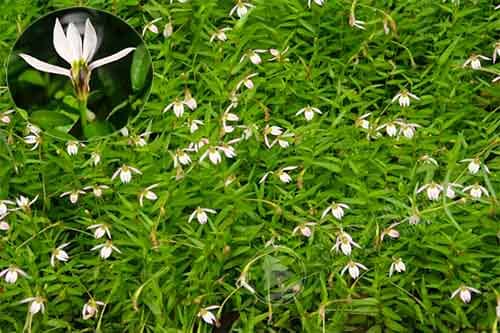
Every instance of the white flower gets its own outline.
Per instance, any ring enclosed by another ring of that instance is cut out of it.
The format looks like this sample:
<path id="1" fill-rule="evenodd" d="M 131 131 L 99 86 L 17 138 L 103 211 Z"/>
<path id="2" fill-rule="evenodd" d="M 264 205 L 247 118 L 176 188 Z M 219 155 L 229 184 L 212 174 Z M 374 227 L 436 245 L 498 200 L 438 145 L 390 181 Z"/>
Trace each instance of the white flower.
<path id="1" fill-rule="evenodd" d="M 224 112 L 222 116 L 222 121 L 224 133 L 230 133 L 234 131 L 234 127 L 232 125 L 228 125 L 227 122 L 231 121 L 232 122 L 239 121 L 239 117 L 236 114 L 229 112 L 231 107 L 231 104 Z"/>
<path id="2" fill-rule="evenodd" d="M 465 192 L 469 191 L 470 196 L 476 199 L 480 199 L 483 193 L 485 194 L 483 195 L 489 196 L 489 194 L 487 190 L 482 186 L 477 183 L 476 184 L 467 186 L 462 190 Z"/>
<path id="3" fill-rule="evenodd" d="M 493 63 L 496 63 L 496 59 L 497 55 L 500 56 L 500 42 L 496 42 L 494 47 L 492 59 Z"/>
<path id="4" fill-rule="evenodd" d="M 419 161 L 423 161 L 424 164 L 432 164 L 436 166 L 436 167 L 438 166 L 438 162 L 433 158 L 428 155 L 424 155 L 419 158 Z"/>
<path id="5" fill-rule="evenodd" d="M 10 225 L 6 222 L 2 220 L 0 220 L 0 230 L 3 231 L 8 231 L 10 229 Z"/>
<path id="6" fill-rule="evenodd" d="M 22 270 L 16 266 L 14 265 L 10 265 L 9 267 L 5 269 L 0 272 L 0 278 L 3 277 L 7 283 L 13 284 L 17 281 L 19 274 L 23 277 L 28 277 L 27 273 Z"/>
<path id="7" fill-rule="evenodd" d="M 254 88 L 254 84 L 252 80 L 251 79 L 259 74 L 257 73 L 252 73 L 243 78 L 241 81 L 239 81 L 236 87 L 236 91 L 237 89 L 238 91 L 243 84 L 247 89 L 252 89 Z"/>
<path id="8" fill-rule="evenodd" d="M 360 273 L 360 268 L 366 270 L 367 270 L 367 267 L 366 267 L 360 263 L 350 260 L 346 266 L 342 269 L 341 274 L 342 276 L 347 270 L 349 271 L 349 275 L 354 279 L 358 278 Z"/>
<path id="9" fill-rule="evenodd" d="M 290 138 L 293 138 L 295 134 L 291 133 L 285 133 L 281 135 L 280 135 L 276 138 L 275 142 L 272 143 L 271 146 L 275 143 L 277 142 L 280 147 L 283 148 L 288 148 L 290 144 L 291 143 L 287 140 Z"/>
<path id="10" fill-rule="evenodd" d="M 208 216 L 207 213 L 216 214 L 216 211 L 212 209 L 198 207 L 198 208 L 194 210 L 194 211 L 189 217 L 188 222 L 191 222 L 196 216 L 196 218 L 200 224 L 206 224 L 208 220 Z"/>
<path id="11" fill-rule="evenodd" d="M 155 34 L 159 34 L 159 30 L 155 23 L 163 19 L 161 18 L 157 18 L 147 23 L 144 27 L 142 31 L 142 36 L 144 36 L 147 30 Z"/>
<path id="12" fill-rule="evenodd" d="M 313 2 L 320 6 L 322 6 L 324 4 L 325 0 L 308 0 L 308 5 L 309 9 L 311 7 L 311 3 Z"/>
<path id="13" fill-rule="evenodd" d="M 206 138 L 201 138 L 198 142 L 194 143 L 190 143 L 187 150 L 189 151 L 193 151 L 197 152 L 204 146 L 208 144 L 209 144 L 209 140 Z"/>
<path id="14" fill-rule="evenodd" d="M 284 183 L 290 183 L 292 180 L 291 176 L 288 173 L 288 171 L 294 170 L 298 168 L 297 166 L 288 166 L 290 167 L 285 167 L 280 169 L 275 172 L 271 171 L 270 172 L 266 172 L 262 178 L 260 179 L 259 184 L 264 182 L 270 174 L 274 174 Z"/>
<path id="15" fill-rule="evenodd" d="M 195 110 L 197 107 L 197 102 L 191 94 L 190 90 L 189 89 L 185 89 L 184 94 L 185 92 L 185 95 L 183 103 L 187 106 L 192 110 Z M 175 113 L 175 110 L 174 111 Z"/>
<path id="16" fill-rule="evenodd" d="M 10 118 L 9 114 L 13 113 L 15 111 L 12 109 L 0 113 L 0 122 L 4 123 L 5 124 L 9 124 L 11 122 L 11 118 Z"/>
<path id="17" fill-rule="evenodd" d="M 222 157 L 217 147 L 210 147 L 204 152 L 200 158 L 200 161 L 202 161 L 208 156 L 210 161 L 215 165 L 219 164 L 222 160 Z"/>
<path id="18" fill-rule="evenodd" d="M 444 186 L 445 191 L 446 195 L 449 199 L 454 199 L 456 195 L 454 188 L 458 187 L 460 188 L 464 187 L 462 185 L 455 183 L 449 183 Z"/>
<path id="19" fill-rule="evenodd" d="M 485 172 L 489 174 L 489 170 L 486 164 L 482 164 L 480 159 L 478 158 L 474 158 L 472 159 L 464 159 L 460 161 L 461 163 L 465 162 L 469 162 L 468 167 L 469 172 L 472 174 L 477 174 L 479 171 L 482 165 Z"/>
<path id="20" fill-rule="evenodd" d="M 460 298 L 465 304 L 466 304 L 470 302 L 471 298 L 472 297 L 471 292 L 480 294 L 481 292 L 478 290 L 474 288 L 466 286 L 462 284 L 460 287 L 453 292 L 450 298 L 454 298 L 458 293 Z"/>
<path id="21" fill-rule="evenodd" d="M 353 12 L 349 16 L 349 24 L 351 27 L 355 27 L 359 29 L 365 30 L 365 26 L 363 26 L 367 23 L 365 21 L 357 20 Z"/>
<path id="22" fill-rule="evenodd" d="M 91 186 L 87 186 L 82 189 L 87 190 L 92 190 L 95 197 L 101 197 L 102 195 L 103 190 L 108 189 L 109 189 L 109 186 L 105 185 L 99 185 L 98 184 Z"/>
<path id="23" fill-rule="evenodd" d="M 109 227 L 107 224 L 99 223 L 101 224 L 97 224 L 91 225 L 90 226 L 86 228 L 91 230 L 94 229 L 94 235 L 95 239 L 97 239 L 101 238 L 105 235 L 107 235 L 109 239 L 111 239 L 111 235 Z"/>
<path id="24" fill-rule="evenodd" d="M 416 100 L 419 100 L 420 98 L 406 90 L 402 90 L 393 97 L 392 102 L 392 103 L 398 100 L 400 106 L 403 107 L 408 107 L 410 104 L 410 97 Z"/>
<path id="25" fill-rule="evenodd" d="M 362 127 L 360 128 L 368 129 L 370 128 L 370 124 L 368 120 L 365 119 L 371 115 L 371 113 L 367 113 L 361 116 L 356 119 L 355 124 L 358 127 Z"/>
<path id="26" fill-rule="evenodd" d="M 268 50 L 260 49 L 254 49 L 256 50 L 251 50 L 247 51 L 242 57 L 241 56 L 240 63 L 243 62 L 246 57 L 248 57 L 253 64 L 257 65 L 261 63 L 262 61 L 261 57 L 260 57 L 259 53 L 266 53 L 267 51 Z"/>
<path id="27" fill-rule="evenodd" d="M 222 151 L 227 158 L 234 158 L 237 154 L 235 148 L 231 145 L 238 142 L 242 138 L 237 138 L 232 140 L 231 140 L 227 143 L 223 143 L 219 146 L 215 147 L 219 150 Z"/>
<path id="28" fill-rule="evenodd" d="M 101 159 L 101 155 L 97 152 L 92 152 L 91 155 L 91 159 L 90 157 L 91 163 L 95 166 L 96 166 L 100 163 Z"/>
<path id="29" fill-rule="evenodd" d="M 232 8 L 229 14 L 231 16 L 236 12 L 239 18 L 241 18 L 247 14 L 249 9 L 255 7 L 255 6 L 242 0 L 238 0 L 236 5 Z"/>
<path id="30" fill-rule="evenodd" d="M 104 306 L 105 304 L 104 302 L 98 301 L 93 300 L 95 299 L 90 299 L 83 307 L 82 312 L 82 316 L 84 320 L 90 319 L 91 318 L 98 314 L 98 306 Z"/>
<path id="31" fill-rule="evenodd" d="M 34 315 L 35 314 L 41 311 L 44 314 L 45 306 L 44 304 L 45 300 L 44 298 L 40 296 L 35 296 L 37 297 L 30 297 L 25 299 L 20 302 L 20 304 L 26 303 L 30 303 L 29 306 L 29 312 Z"/>
<path id="32" fill-rule="evenodd" d="M 178 149 L 177 149 L 175 153 L 173 159 L 175 169 L 176 168 L 180 165 L 189 165 L 192 161 L 190 157 L 186 152 L 186 150 Z"/>
<path id="33" fill-rule="evenodd" d="M 115 172 L 112 176 L 111 180 L 114 180 L 119 174 L 121 182 L 125 184 L 130 182 L 132 177 L 132 172 L 138 174 L 142 174 L 142 172 L 136 168 L 130 166 L 124 165 L 119 168 Z"/>
<path id="34" fill-rule="evenodd" d="M 415 213 L 408 217 L 409 221 L 409 224 L 414 225 L 415 225 L 419 223 L 421 219 L 420 220 L 420 215 L 417 214 L 419 213 Z"/>
<path id="35" fill-rule="evenodd" d="M 217 30 L 213 33 L 210 39 L 210 42 L 212 42 L 216 39 L 220 40 L 218 41 L 223 41 L 223 42 L 227 40 L 227 36 L 225 32 L 230 30 L 232 29 L 228 27 Z"/>
<path id="36" fill-rule="evenodd" d="M 312 231 L 310 227 L 311 227 L 317 224 L 313 222 L 305 222 L 307 223 L 303 223 L 294 228 L 292 234 L 294 235 L 298 232 L 300 232 L 303 236 L 308 237 L 309 237 L 312 235 Z"/>
<path id="37" fill-rule="evenodd" d="M 396 122 L 389 122 L 380 126 L 376 129 L 378 131 L 384 128 L 385 128 L 386 132 L 388 136 L 393 137 L 397 135 L 397 129 Z"/>
<path id="38" fill-rule="evenodd" d="M 7 205 L 15 205 L 15 203 L 9 200 L 0 200 L 0 217 L 7 215 L 9 209 L 8 209 Z"/>
<path id="39" fill-rule="evenodd" d="M 421 187 L 417 190 L 417 194 L 425 190 L 430 201 L 431 200 L 438 200 L 441 192 L 444 188 L 442 186 L 434 182 L 433 182 L 426 184 Z"/>
<path id="40" fill-rule="evenodd" d="M 319 108 L 312 107 L 308 105 L 308 106 L 305 107 L 299 110 L 296 114 L 297 115 L 304 114 L 306 121 L 309 121 L 313 119 L 315 113 L 319 114 L 323 114 L 322 113 Z"/>
<path id="41" fill-rule="evenodd" d="M 74 190 L 72 191 L 65 192 L 60 195 L 60 197 L 68 196 L 69 194 L 69 199 L 72 204 L 74 204 L 78 201 L 79 197 L 80 194 L 84 194 L 87 193 L 81 190 Z"/>
<path id="42" fill-rule="evenodd" d="M 160 185 L 158 184 L 154 184 L 146 188 L 140 193 L 139 198 L 139 202 L 141 207 L 143 206 L 143 202 L 144 198 L 149 199 L 147 200 L 153 201 L 157 200 L 158 196 L 151 190 L 155 188 Z"/>
<path id="43" fill-rule="evenodd" d="M 383 241 L 386 235 L 393 239 L 396 239 L 400 237 L 400 235 L 399 231 L 395 229 L 396 226 L 400 224 L 401 223 L 393 223 L 388 227 L 384 229 L 380 236 L 380 240 Z"/>
<path id="44" fill-rule="evenodd" d="M 246 289 L 251 293 L 253 294 L 255 293 L 255 289 L 251 286 L 250 285 L 247 281 L 246 275 L 246 271 L 244 270 L 240 275 L 240 276 L 237 280 L 236 284 L 238 288 L 240 288 L 242 287 Z"/>
<path id="45" fill-rule="evenodd" d="M 321 216 L 322 220 L 330 211 L 334 217 L 339 220 L 341 220 L 344 215 L 344 209 L 349 209 L 351 208 L 347 205 L 342 203 L 338 203 L 332 202 L 323 212 Z"/>
<path id="46" fill-rule="evenodd" d="M 406 123 L 402 121 L 397 121 L 396 123 L 401 126 L 400 131 L 405 137 L 409 139 L 413 138 L 415 131 L 417 127 L 421 127 L 420 125 L 412 123 Z"/>
<path id="47" fill-rule="evenodd" d="M 174 113 L 178 118 L 182 116 L 184 112 L 184 108 L 185 102 L 180 100 L 177 97 L 173 102 L 169 104 L 164 108 L 163 113 L 164 113 L 168 111 L 172 108 L 173 108 Z"/>
<path id="48" fill-rule="evenodd" d="M 24 140 L 26 144 L 33 145 L 33 147 L 29 150 L 35 150 L 42 142 L 42 137 L 37 134 L 31 134 L 24 137 Z"/>
<path id="49" fill-rule="evenodd" d="M 16 203 L 19 208 L 25 211 L 29 211 L 30 210 L 30 206 L 38 199 L 38 195 L 36 195 L 34 199 L 30 201 L 28 198 L 21 195 L 17 198 L 16 199 Z"/>
<path id="50" fill-rule="evenodd" d="M 80 143 L 77 141 L 68 141 L 66 145 L 66 148 L 68 155 L 72 156 L 77 154 L 78 152 L 79 146 L 84 146 L 84 144 Z"/>
<path id="51" fill-rule="evenodd" d="M 121 251 L 115 246 L 113 244 L 111 240 L 107 240 L 105 243 L 95 246 L 90 250 L 96 250 L 100 249 L 100 256 L 102 259 L 106 259 L 109 258 L 113 251 L 113 250 L 119 253 L 121 253 Z"/>
<path id="52" fill-rule="evenodd" d="M 266 125 L 264 129 L 264 140 L 267 147 L 270 148 L 274 145 L 274 141 L 273 143 L 270 143 L 268 136 L 271 135 L 275 136 L 279 136 L 283 134 L 283 129 L 280 127 L 276 126 L 272 126 Z"/>
<path id="53" fill-rule="evenodd" d="M 55 259 L 60 260 L 58 261 L 66 262 L 69 260 L 69 256 L 66 251 L 62 250 L 69 245 L 69 243 L 65 243 L 55 248 L 52 253 L 50 262 L 52 267 L 56 266 L 55 265 Z"/>
<path id="54" fill-rule="evenodd" d="M 163 31 L 163 35 L 165 38 L 169 38 L 173 33 L 173 25 L 172 21 L 168 21 L 165 25 Z"/>
<path id="55" fill-rule="evenodd" d="M 463 67 L 464 68 L 468 66 L 469 66 L 473 69 L 476 70 L 481 68 L 481 64 L 480 60 L 490 60 L 490 58 L 480 55 L 473 54 L 464 62 Z"/>
<path id="56" fill-rule="evenodd" d="M 289 59 L 284 57 L 284 54 L 289 51 L 289 47 L 286 47 L 283 51 L 279 51 L 279 50 L 273 48 L 269 49 L 269 52 L 273 57 L 268 60 L 268 61 L 272 61 L 285 62 L 289 61 Z"/>
<path id="57" fill-rule="evenodd" d="M 199 126 L 202 126 L 204 124 L 203 121 L 194 119 L 196 120 L 192 120 L 188 121 L 188 125 L 190 129 L 190 133 L 192 133 L 196 132 L 199 128 Z"/>
<path id="58" fill-rule="evenodd" d="M 395 271 L 399 273 L 404 272 L 406 269 L 406 267 L 404 263 L 401 258 L 396 258 L 392 263 L 390 267 L 389 273 L 389 277 L 393 275 L 394 271 Z"/>
<path id="59" fill-rule="evenodd" d="M 78 29 L 74 23 L 69 23 L 67 30 L 65 34 L 58 18 L 56 18 L 53 33 L 53 45 L 58 55 L 71 65 L 70 69 L 50 64 L 23 53 L 19 54 L 27 63 L 36 69 L 45 72 L 66 76 L 71 79 L 77 95 L 80 99 L 84 98 L 88 95 L 91 72 L 97 68 L 120 59 L 126 56 L 136 48 L 132 47 L 126 48 L 112 55 L 90 62 L 93 58 L 98 48 L 98 38 L 95 30 L 90 20 L 86 19 L 83 42 Z"/>
<path id="60" fill-rule="evenodd" d="M 220 308 L 220 306 L 214 305 L 213 306 L 209 306 L 201 309 L 198 313 L 197 316 L 202 318 L 207 324 L 214 325 L 218 325 L 218 322 L 215 316 L 211 311 L 212 310 L 219 308 Z"/>
<path id="61" fill-rule="evenodd" d="M 343 231 L 339 231 L 337 234 L 336 242 L 334 246 L 333 245 L 332 250 L 336 249 L 336 252 L 342 251 L 345 255 L 350 255 L 352 251 L 352 245 L 358 248 L 362 248 L 357 243 L 353 241 L 352 237 L 350 235 Z"/>

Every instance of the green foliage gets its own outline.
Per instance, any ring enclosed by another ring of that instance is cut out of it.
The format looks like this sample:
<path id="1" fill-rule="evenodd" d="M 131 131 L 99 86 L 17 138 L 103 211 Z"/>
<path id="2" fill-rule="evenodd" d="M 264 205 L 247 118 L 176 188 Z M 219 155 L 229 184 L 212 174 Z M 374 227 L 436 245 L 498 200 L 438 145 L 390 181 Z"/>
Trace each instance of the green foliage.
<path id="1" fill-rule="evenodd" d="M 193 0 L 186 2 L 160 0 L 19 1 L 5 0 L 0 15 L 0 58 L 6 60 L 11 46 L 27 24 L 49 11 L 77 4 L 108 10 L 126 20 L 139 31 L 156 17 L 159 35 L 147 30 L 144 37 L 152 57 L 154 82 L 152 93 L 143 111 L 132 100 L 121 101 L 136 111 L 128 122 L 128 136 L 118 133 L 86 141 L 75 156 L 67 154 L 67 142 L 75 139 L 63 130 L 76 114 L 73 96 L 55 96 L 62 111 L 41 110 L 28 114 L 19 108 L 9 115 L 11 123 L 0 122 L 0 200 L 39 196 L 29 210 L 14 210 L 4 219 L 11 228 L 0 232 L 0 271 L 14 263 L 29 275 L 12 284 L 0 281 L 0 332 L 44 331 L 65 332 L 213 332 L 196 314 L 209 305 L 224 305 L 212 311 L 232 332 L 497 332 L 496 308 L 500 284 L 499 172 L 500 92 L 492 80 L 500 74 L 498 66 L 483 60 L 480 71 L 461 66 L 473 54 L 491 55 L 500 25 L 500 12 L 488 1 L 429 1 L 327 0 L 323 6 L 303 0 L 253 0 L 254 7 L 245 18 L 229 17 L 233 1 Z M 174 167 L 175 152 L 208 137 L 210 145 L 220 145 L 245 134 L 238 124 L 253 129 L 252 137 L 234 144 L 237 155 L 213 166 L 208 157 L 200 161 L 208 146 L 188 153 L 193 162 L 188 166 Z M 453 200 L 442 194 L 436 202 L 416 190 L 432 182 L 482 186 L 489 192 L 476 201 L 464 188 L 456 187 Z M 254 89 L 240 86 L 238 105 L 231 111 L 240 117 L 233 132 L 222 135 L 222 118 L 238 83 L 253 72 Z M 105 242 L 106 236 L 96 241 L 89 225 L 108 224 L 116 250 L 104 261 L 92 247 Z M 400 120 L 420 125 L 412 138 L 388 136 L 379 126 Z M 134 90 L 141 90 L 146 80 L 144 51 L 136 50 L 130 74 Z M 199 104 L 180 118 L 164 108 L 176 99 L 183 100 L 187 88 Z M 265 126 L 279 126 L 295 136 L 283 137 L 291 146 L 265 146 Z M 269 61 L 273 55 L 261 52 L 262 64 L 256 65 L 241 57 L 249 50 L 273 48 L 282 51 L 289 47 L 281 61 Z M 361 248 L 353 247 L 350 257 L 332 249 L 341 230 L 346 231 Z M 21 300 L 38 295 L 46 298 L 46 313 L 29 316 Z M 27 121 L 38 124 L 43 130 L 38 148 L 25 143 Z M 91 297 L 106 304 L 93 319 L 83 320 L 82 307 Z M 110 186 L 97 198 L 89 187 L 73 205 L 63 193 L 96 185 Z M 126 185 L 111 176 L 124 164 L 139 170 Z M 462 285 L 480 290 L 467 305 L 451 294 Z M 404 109 L 391 99 L 405 89 L 421 98 Z M 55 247 L 68 243 L 69 262 L 49 265 Z M 333 202 L 350 205 L 341 221 L 322 212 Z M 214 209 L 205 225 L 188 219 L 197 207 Z M 366 266 L 355 280 L 342 271 L 351 259 Z M 13 106 L 6 87 L 0 87 L 0 117 Z M 310 122 L 296 112 L 308 105 L 322 110 Z M 477 158 L 482 162 L 481 171 L 471 175 L 462 159 Z M 43 84 L 46 76 L 29 71 L 19 75 L 32 84 Z M 216 29 L 230 27 L 227 42 L 209 41 Z M 401 257 L 407 270 L 389 275 L 391 264 Z M 299 168 L 287 172 L 293 180 L 283 184 L 278 171 L 291 165 Z M 365 22 L 366 31 L 349 25 L 349 14 Z M 152 184 L 158 200 L 138 199 Z M 312 237 L 305 237 L 297 227 L 311 221 Z M 160 32 L 171 19 L 174 33 L 166 39 Z M 199 130 L 191 134 L 187 121 L 203 120 Z M 370 129 L 360 126 L 359 117 L 369 113 Z M 386 235 L 391 227 L 401 234 L 397 240 Z M 95 136 L 111 130 L 94 124 Z M 99 153 L 101 162 L 94 167 L 90 154 Z M 242 276 L 255 292 L 241 286 Z M 417 215 L 420 223 L 409 223 Z"/>

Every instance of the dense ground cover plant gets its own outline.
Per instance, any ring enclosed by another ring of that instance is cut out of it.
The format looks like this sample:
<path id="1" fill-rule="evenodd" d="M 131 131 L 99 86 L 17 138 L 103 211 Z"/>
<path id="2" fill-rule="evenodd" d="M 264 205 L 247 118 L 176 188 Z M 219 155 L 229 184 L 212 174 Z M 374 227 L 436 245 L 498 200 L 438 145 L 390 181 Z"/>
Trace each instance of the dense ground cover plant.
<path id="1" fill-rule="evenodd" d="M 500 309 L 500 232 L 498 219 L 500 95 L 495 79 L 500 73 L 494 63 L 500 50 L 496 40 L 500 26 L 500 13 L 490 1 L 336 1 L 332 0 L 174 1 L 5 1 L 0 14 L 1 56 L 6 60 L 11 46 L 26 26 L 40 15 L 75 4 L 111 11 L 142 32 L 153 58 L 154 88 L 145 109 L 119 133 L 97 140 L 60 139 L 32 124 L 29 113 L 13 107 L 3 76 L 0 99 L 0 331 L 109 332 L 224 332 L 231 323 L 233 332 L 463 332 L 496 331 Z"/>

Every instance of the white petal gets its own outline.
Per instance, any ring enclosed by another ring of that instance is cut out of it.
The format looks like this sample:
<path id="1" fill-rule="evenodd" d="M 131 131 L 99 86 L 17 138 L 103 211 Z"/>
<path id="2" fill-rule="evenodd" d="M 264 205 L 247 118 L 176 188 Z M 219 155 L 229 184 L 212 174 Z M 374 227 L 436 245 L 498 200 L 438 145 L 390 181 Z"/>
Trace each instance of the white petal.
<path id="1" fill-rule="evenodd" d="M 85 33 L 83 43 L 83 58 L 88 62 L 91 60 L 95 53 L 97 46 L 97 35 L 95 30 L 92 24 L 89 19 L 86 20 L 85 29 Z"/>
<path id="2" fill-rule="evenodd" d="M 67 30 L 67 39 L 73 55 L 73 59 L 76 60 L 82 59 L 82 42 L 80 34 L 78 30 L 74 24 L 70 23 Z"/>
<path id="3" fill-rule="evenodd" d="M 53 34 L 53 44 L 56 51 L 60 57 L 70 64 L 71 64 L 73 60 L 73 54 L 70 47 L 65 35 L 64 31 L 57 17 L 54 27 Z"/>
<path id="4" fill-rule="evenodd" d="M 89 65 L 89 69 L 92 70 L 99 67 L 104 65 L 118 60 L 124 57 L 130 53 L 131 52 L 135 50 L 135 47 L 130 47 L 122 50 L 112 55 L 100 59 L 93 62 Z"/>
<path id="5" fill-rule="evenodd" d="M 25 60 L 29 65 L 40 71 L 56 74 L 67 76 L 67 77 L 71 77 L 69 69 L 64 68 L 54 65 L 45 62 L 37 59 L 31 56 L 26 54 L 20 53 L 19 56 Z"/>

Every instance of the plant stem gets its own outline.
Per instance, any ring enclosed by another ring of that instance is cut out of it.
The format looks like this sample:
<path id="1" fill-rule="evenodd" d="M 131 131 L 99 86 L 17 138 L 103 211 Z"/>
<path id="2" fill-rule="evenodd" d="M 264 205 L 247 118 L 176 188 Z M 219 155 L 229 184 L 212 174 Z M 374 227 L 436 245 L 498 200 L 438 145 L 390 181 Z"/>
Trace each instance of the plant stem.
<path id="1" fill-rule="evenodd" d="M 87 103 L 86 99 L 79 99 L 78 106 L 80 112 L 81 124 L 83 133 L 85 134 L 85 130 L 87 126 L 88 119 L 87 118 Z"/>

